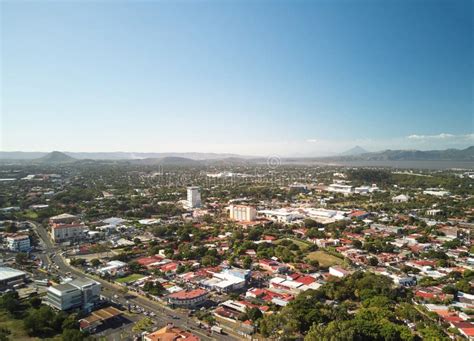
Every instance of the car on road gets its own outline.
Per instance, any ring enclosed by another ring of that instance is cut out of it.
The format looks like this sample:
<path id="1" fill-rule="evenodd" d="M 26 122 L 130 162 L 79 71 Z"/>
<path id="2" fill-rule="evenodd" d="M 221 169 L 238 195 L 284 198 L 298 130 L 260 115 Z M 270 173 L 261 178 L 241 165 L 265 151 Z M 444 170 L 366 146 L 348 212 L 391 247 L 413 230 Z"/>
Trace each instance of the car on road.
<path id="1" fill-rule="evenodd" d="M 217 326 L 212 326 L 211 329 L 211 331 L 219 334 L 223 334 L 223 331 L 221 327 Z"/>

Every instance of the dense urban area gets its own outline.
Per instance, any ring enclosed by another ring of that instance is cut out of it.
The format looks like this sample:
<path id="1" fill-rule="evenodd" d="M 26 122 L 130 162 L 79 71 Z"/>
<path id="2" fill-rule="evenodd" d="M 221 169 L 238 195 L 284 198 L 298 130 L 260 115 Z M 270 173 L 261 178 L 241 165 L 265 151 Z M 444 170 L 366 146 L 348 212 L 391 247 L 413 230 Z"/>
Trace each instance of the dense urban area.
<path id="1" fill-rule="evenodd" d="M 0 167 L 0 235 L 2 252 L 0 271 L 0 340 L 48 339 L 69 341 L 90 340 L 272 340 L 474 340 L 474 245 L 470 239 L 474 224 L 474 172 L 464 169 L 426 170 L 318 165 L 286 165 L 270 158 L 266 164 L 254 164 L 217 162 L 211 165 L 179 164 L 179 160 L 158 165 L 108 161 L 93 161 L 46 163 L 3 163 Z"/>

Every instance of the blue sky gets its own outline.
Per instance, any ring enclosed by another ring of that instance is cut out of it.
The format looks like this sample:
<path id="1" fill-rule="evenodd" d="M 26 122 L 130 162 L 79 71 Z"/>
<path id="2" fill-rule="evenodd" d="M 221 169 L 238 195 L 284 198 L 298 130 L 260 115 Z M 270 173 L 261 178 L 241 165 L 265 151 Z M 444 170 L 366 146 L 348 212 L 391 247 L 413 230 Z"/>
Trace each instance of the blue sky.
<path id="1" fill-rule="evenodd" d="M 473 10 L 471 1 L 350 1 L 234 1 L 228 1 L 16 2 L 1 2 L 1 71 L 2 93 L 0 150 L 129 151 L 167 151 L 230 152 L 247 154 L 318 155 L 341 151 L 358 144 L 370 150 L 406 148 L 431 149 L 474 145 L 473 64 Z"/>

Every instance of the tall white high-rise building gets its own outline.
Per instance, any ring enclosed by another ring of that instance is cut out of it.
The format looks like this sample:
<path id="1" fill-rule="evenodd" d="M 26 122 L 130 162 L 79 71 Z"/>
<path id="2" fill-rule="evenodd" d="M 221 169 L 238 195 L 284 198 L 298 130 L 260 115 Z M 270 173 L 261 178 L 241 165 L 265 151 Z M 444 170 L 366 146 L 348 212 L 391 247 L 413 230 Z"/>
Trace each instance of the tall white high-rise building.
<path id="1" fill-rule="evenodd" d="M 254 221 L 256 218 L 257 213 L 255 208 L 250 206 L 238 205 L 231 205 L 229 208 L 229 214 L 231 219 L 238 221 Z"/>
<path id="2" fill-rule="evenodd" d="M 189 208 L 199 208 L 201 205 L 201 200 L 200 187 L 196 186 L 190 186 L 192 187 L 187 187 L 187 204 Z"/>

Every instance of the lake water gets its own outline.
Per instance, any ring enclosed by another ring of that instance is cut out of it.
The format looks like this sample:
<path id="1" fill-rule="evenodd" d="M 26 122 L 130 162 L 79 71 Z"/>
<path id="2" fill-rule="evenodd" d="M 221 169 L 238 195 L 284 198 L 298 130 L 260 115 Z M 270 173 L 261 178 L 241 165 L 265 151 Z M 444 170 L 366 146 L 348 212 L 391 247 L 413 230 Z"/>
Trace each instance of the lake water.
<path id="1" fill-rule="evenodd" d="M 454 168 L 459 169 L 465 169 L 474 170 L 474 162 L 464 161 L 339 161 L 337 162 L 317 162 L 317 164 L 322 164 L 338 166 L 357 167 L 386 167 L 406 169 L 429 169 L 433 170 L 452 169 Z"/>

